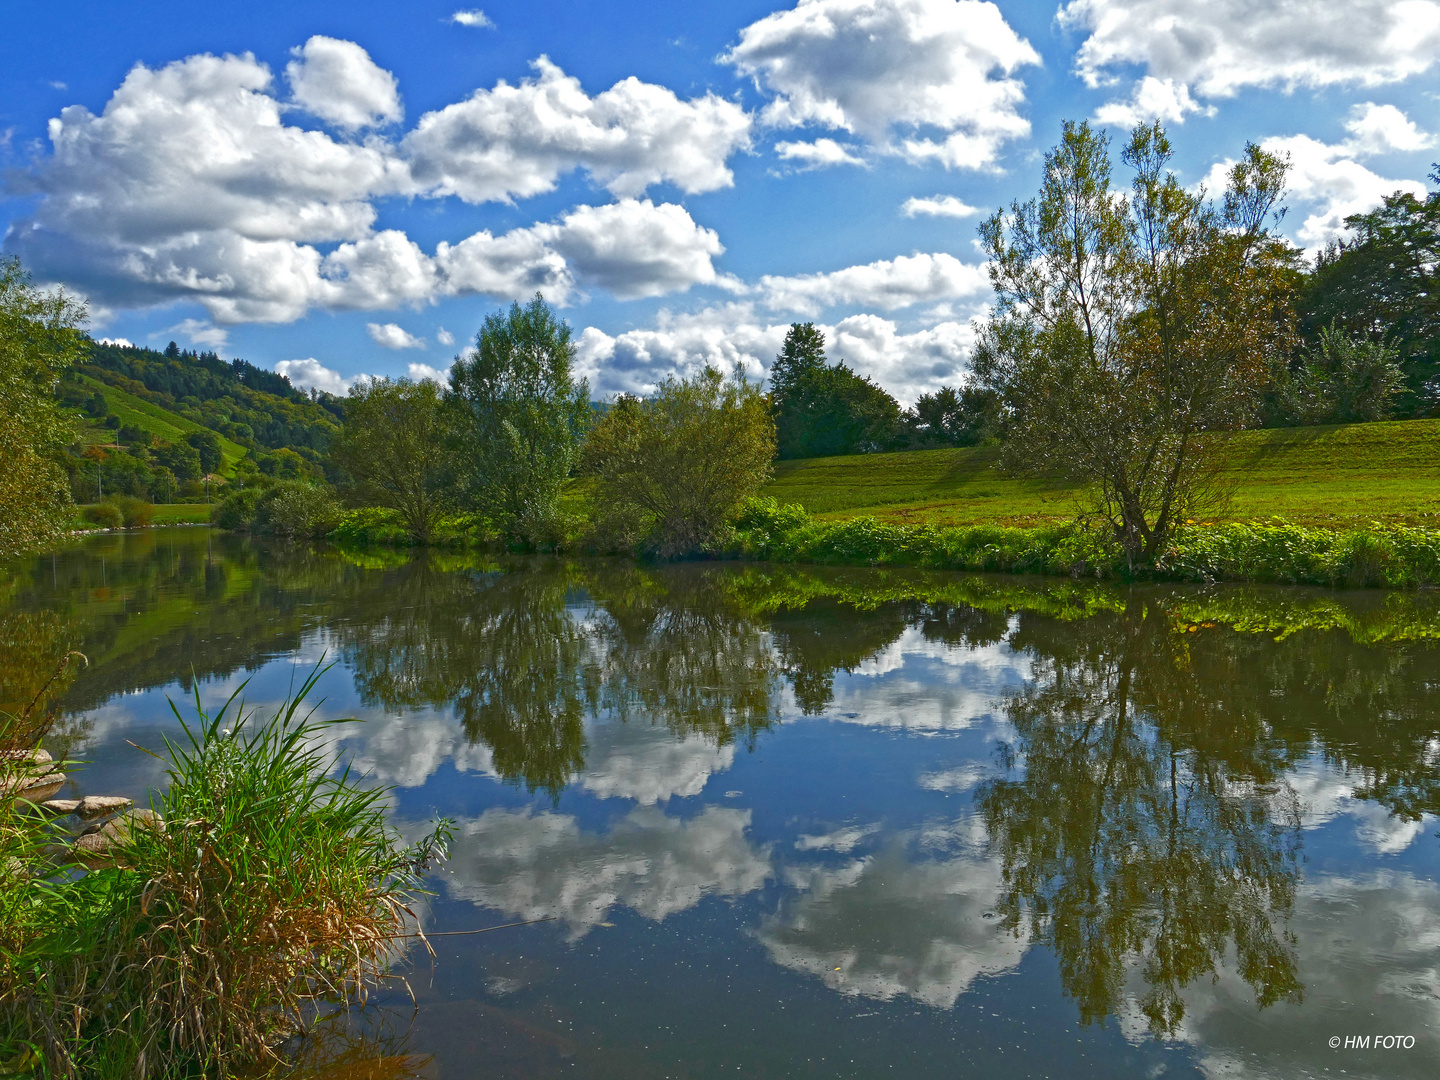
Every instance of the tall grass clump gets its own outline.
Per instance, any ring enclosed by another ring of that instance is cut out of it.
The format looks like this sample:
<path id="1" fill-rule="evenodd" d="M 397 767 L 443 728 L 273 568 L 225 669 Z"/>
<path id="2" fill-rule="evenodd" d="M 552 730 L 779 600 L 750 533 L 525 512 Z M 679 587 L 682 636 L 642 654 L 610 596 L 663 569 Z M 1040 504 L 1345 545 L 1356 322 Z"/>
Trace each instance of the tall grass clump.
<path id="1" fill-rule="evenodd" d="M 317 669 L 296 695 L 266 719 L 249 712 L 235 695 L 211 716 L 196 702 L 197 722 L 182 722 L 184 737 L 166 746 L 168 789 L 154 806 L 162 821 L 136 820 L 115 845 L 112 865 L 77 878 L 40 867 L 38 852 L 11 845 L 22 869 L 3 903 L 4 928 L 0 928 L 0 1028 L 12 1054 L 34 1053 L 48 1076 L 162 1078 L 231 1073 L 276 1057 L 274 1046 L 303 1023 L 307 1005 L 363 1000 L 368 987 L 389 976 L 387 963 L 414 924 L 410 908 L 423 872 L 448 838 L 446 821 L 418 845 L 405 847 L 385 820 L 386 789 L 363 786 L 326 746 L 324 724 L 300 710 L 322 672 Z"/>

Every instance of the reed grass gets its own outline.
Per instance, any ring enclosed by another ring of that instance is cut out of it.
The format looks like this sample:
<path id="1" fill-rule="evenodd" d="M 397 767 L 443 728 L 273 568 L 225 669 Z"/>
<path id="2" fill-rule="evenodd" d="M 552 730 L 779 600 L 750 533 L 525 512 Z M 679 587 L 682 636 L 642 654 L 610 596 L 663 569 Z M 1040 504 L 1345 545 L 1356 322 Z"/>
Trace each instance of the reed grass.
<path id="1" fill-rule="evenodd" d="M 168 790 L 153 804 L 164 826 L 132 828 L 116 849 L 114 865 L 81 875 L 55 872 L 38 828 L 10 825 L 0 841 L 0 892 L 0 1061 L 31 1052 L 37 1075 L 60 1078 L 221 1076 L 277 1057 L 275 1046 L 302 1024 L 307 1005 L 363 1001 L 370 986 L 394 976 L 388 962 L 415 923 L 411 911 L 422 874 L 448 841 L 448 821 L 415 846 L 404 846 L 386 821 L 386 789 L 366 786 L 326 748 L 323 723 L 302 706 L 325 669 L 316 668 L 297 693 L 267 718 L 246 710 L 239 691 L 211 715 L 195 699 L 197 721 L 181 721 L 183 737 L 166 745 Z"/>

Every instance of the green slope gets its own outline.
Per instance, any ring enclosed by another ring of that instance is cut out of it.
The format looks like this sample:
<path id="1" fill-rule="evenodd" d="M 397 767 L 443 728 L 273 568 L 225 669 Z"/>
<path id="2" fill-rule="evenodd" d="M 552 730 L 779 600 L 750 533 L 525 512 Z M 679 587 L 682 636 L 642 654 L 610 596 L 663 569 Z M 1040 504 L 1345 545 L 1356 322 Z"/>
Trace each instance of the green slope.
<path id="1" fill-rule="evenodd" d="M 1330 524 L 1375 520 L 1432 524 L 1440 511 L 1440 420 L 1414 420 L 1370 424 L 1243 432 L 1227 439 L 1226 471 L 1235 493 L 1223 520 L 1255 520 L 1279 516 L 1299 523 Z M 1071 516 L 1083 501 L 1083 490 L 1059 483 L 1008 477 L 998 469 L 998 449 L 964 448 L 777 462 L 776 476 L 765 492 L 784 502 L 798 502 L 817 515 L 836 518 L 869 515 L 891 521 L 928 521 L 939 525 L 990 522 L 1022 524 Z"/>
<path id="2" fill-rule="evenodd" d="M 150 433 L 158 439 L 173 442 L 182 440 L 190 433 L 209 429 L 187 418 L 91 376 L 80 374 L 76 378 L 89 390 L 100 392 L 104 397 L 110 412 L 118 416 L 122 423 Z M 230 475 L 239 461 L 247 452 L 245 448 L 217 433 L 211 432 L 217 435 L 222 449 L 221 475 Z"/>

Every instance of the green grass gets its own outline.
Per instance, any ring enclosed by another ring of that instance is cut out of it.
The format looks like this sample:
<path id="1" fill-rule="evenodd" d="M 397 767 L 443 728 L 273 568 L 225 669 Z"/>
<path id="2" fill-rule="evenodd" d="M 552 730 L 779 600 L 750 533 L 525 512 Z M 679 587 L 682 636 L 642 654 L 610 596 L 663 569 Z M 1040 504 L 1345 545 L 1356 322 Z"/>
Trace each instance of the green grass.
<path id="1" fill-rule="evenodd" d="M 110 412 L 118 416 L 122 424 L 146 431 L 159 439 L 169 442 L 182 441 L 189 433 L 212 430 L 162 407 L 90 376 L 82 375 L 79 380 L 88 388 L 103 394 Z M 233 473 L 235 466 L 247 452 L 245 448 L 215 432 L 220 442 L 222 453 L 221 474 L 227 476 Z"/>
<path id="2" fill-rule="evenodd" d="M 1431 525 L 1440 513 L 1440 419 L 1244 432 L 1228 438 L 1227 470 L 1235 485 L 1232 505 L 1217 520 L 1252 521 L 1279 517 L 1306 525 L 1341 525 L 1372 521 Z M 999 450 L 987 447 L 865 455 L 780 462 L 765 495 L 801 505 L 821 519 L 841 519 L 864 515 L 893 523 L 1030 525 L 1070 518 L 1084 499 L 1082 490 L 1059 482 L 1008 477 L 998 469 Z"/>

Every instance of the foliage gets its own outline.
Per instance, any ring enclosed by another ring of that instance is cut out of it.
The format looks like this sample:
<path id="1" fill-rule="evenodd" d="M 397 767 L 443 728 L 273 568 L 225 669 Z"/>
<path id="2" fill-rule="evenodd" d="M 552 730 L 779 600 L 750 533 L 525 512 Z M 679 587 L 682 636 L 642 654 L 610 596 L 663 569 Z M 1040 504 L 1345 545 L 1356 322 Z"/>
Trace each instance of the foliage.
<path id="1" fill-rule="evenodd" d="M 770 394 L 774 407 L 779 457 L 798 458 L 877 451 L 894 445 L 901 436 L 899 407 L 894 398 L 866 377 L 860 376 L 842 362 L 830 365 L 826 362 L 823 333 L 809 323 L 795 323 L 791 327 L 770 372 Z"/>
<path id="2" fill-rule="evenodd" d="M 125 528 L 144 528 L 150 525 L 154 515 L 154 505 L 148 501 L 124 495 L 108 496 L 104 503 L 114 507 Z"/>
<path id="3" fill-rule="evenodd" d="M 240 531 L 247 528 L 255 515 L 256 506 L 265 489 L 261 487 L 248 487 L 233 491 L 213 507 L 210 520 L 218 527 L 230 531 Z"/>
<path id="4" fill-rule="evenodd" d="M 1405 391 L 1405 377 L 1397 361 L 1398 349 L 1384 340 L 1353 339 L 1333 326 L 1320 330 L 1317 344 L 1305 350 L 1299 370 L 1281 377 L 1280 396 L 1285 410 L 1291 418 L 1303 424 L 1351 423 L 1380 421 L 1390 418 L 1396 399 Z"/>
<path id="5" fill-rule="evenodd" d="M 1387 196 L 1380 207 L 1345 219 L 1352 235 L 1322 252 L 1297 301 L 1301 331 L 1310 342 L 1317 342 L 1323 330 L 1334 327 L 1350 337 L 1393 345 L 1406 380 L 1406 391 L 1398 402 L 1400 415 L 1434 415 L 1440 407 L 1440 243 L 1440 191 L 1432 191 L 1423 200 L 1406 191 Z M 1440 174 L 1432 174 L 1432 182 L 1440 185 Z"/>
<path id="6" fill-rule="evenodd" d="M 449 436 L 449 419 L 440 387 L 430 381 L 376 379 L 354 385 L 346 402 L 346 424 L 331 449 L 331 459 L 352 482 L 350 494 L 354 502 L 393 509 L 400 515 L 411 538 L 418 544 L 429 544 L 439 518 L 453 508 L 455 450 Z"/>
<path id="7" fill-rule="evenodd" d="M 115 529 L 123 527 L 124 521 L 123 514 L 113 501 L 103 501 L 98 503 L 85 506 L 82 510 L 82 518 L 86 522 L 102 529 Z"/>
<path id="8" fill-rule="evenodd" d="M 412 535 L 402 515 L 397 510 L 381 507 L 364 507 L 346 511 L 328 537 L 337 544 L 360 545 L 384 545 L 407 546 L 412 542 Z"/>
<path id="9" fill-rule="evenodd" d="M 575 350 L 569 326 L 558 318 L 539 294 L 525 308 L 514 302 L 508 311 L 489 314 L 477 334 L 473 355 L 457 359 L 451 371 L 449 400 L 455 409 L 462 481 L 470 508 L 484 512 L 498 531 L 531 544 L 552 538 L 560 516 L 558 502 L 561 487 L 579 460 L 581 441 L 589 421 L 588 384 L 572 377 Z"/>
<path id="10" fill-rule="evenodd" d="M 0 1014 L 12 1047 L 26 1042 L 40 1050 L 52 1076 L 182 1077 L 203 1072 L 229 1076 L 237 1066 L 277 1060 L 271 1047 L 309 1002 L 363 999 L 367 985 L 386 975 L 387 961 L 413 924 L 408 907 L 422 869 L 444 848 L 448 822 L 415 847 L 405 848 L 384 820 L 384 788 L 363 787 L 324 750 L 324 727 L 300 709 L 321 673 L 317 671 L 270 718 L 260 718 L 233 696 L 215 715 L 205 715 L 197 698 L 198 723 L 184 725 L 184 740 L 167 746 L 169 787 L 157 807 L 165 826 L 132 828 L 119 847 L 115 866 L 77 879 L 38 875 L 7 882 L 0 911 Z M 42 853 L 11 838 L 10 851 L 37 870 Z"/>
<path id="11" fill-rule="evenodd" d="M 740 374 L 728 380 L 717 370 L 709 367 L 691 379 L 666 378 L 649 399 L 620 397 L 591 430 L 584 449 L 583 469 L 596 478 L 592 501 L 607 512 L 634 516 L 641 522 L 647 548 L 664 557 L 707 551 L 720 539 L 726 520 L 744 499 L 753 496 L 770 476 L 770 463 L 775 453 L 775 429 L 765 397 Z"/>
<path id="12" fill-rule="evenodd" d="M 1007 463 L 1016 470 L 1070 477 L 1094 489 L 1096 512 L 1108 523 L 1132 568 L 1155 558 L 1181 521 L 1224 494 L 1213 483 L 1213 434 L 1249 424 L 1272 371 L 1288 348 L 1284 293 L 1293 252 L 1269 233 L 1282 192 L 1286 164 L 1253 144 L 1232 170 L 1221 207 L 1187 191 L 1169 170 L 1172 148 L 1160 125 L 1136 127 L 1121 157 L 1135 172 L 1128 199 L 1112 188 L 1108 140 L 1085 124 L 1065 123 L 1060 144 L 1047 154 L 1040 197 L 995 214 L 980 228 L 998 301 L 976 354 L 976 378 L 1002 398 L 1008 415 Z"/>
<path id="13" fill-rule="evenodd" d="M 0 259 L 0 463 L 0 562 L 20 551 L 54 541 L 71 516 L 71 501 L 65 472 L 59 463 L 65 445 L 72 436 L 70 424 L 58 406 L 55 392 L 61 376 L 82 354 L 84 340 L 80 328 L 86 317 L 85 306 L 60 291 L 45 293 L 35 288 L 17 259 Z"/>
<path id="14" fill-rule="evenodd" d="M 1002 422 L 1001 402 L 995 391 L 968 384 L 958 389 L 946 385 L 934 392 L 921 395 L 913 408 L 901 415 L 915 445 L 923 447 L 948 446 L 973 446 L 999 438 Z"/>
<path id="15" fill-rule="evenodd" d="M 342 510 L 332 493 L 321 485 L 299 481 L 280 481 L 265 490 L 256 501 L 254 514 L 249 523 L 249 531 L 291 539 L 311 539 L 323 537 L 340 522 Z"/>
<path id="16" fill-rule="evenodd" d="M 223 459 L 221 443 L 215 433 L 210 431 L 196 431 L 187 435 L 185 440 L 197 453 L 201 475 L 216 474 L 221 470 Z"/>

